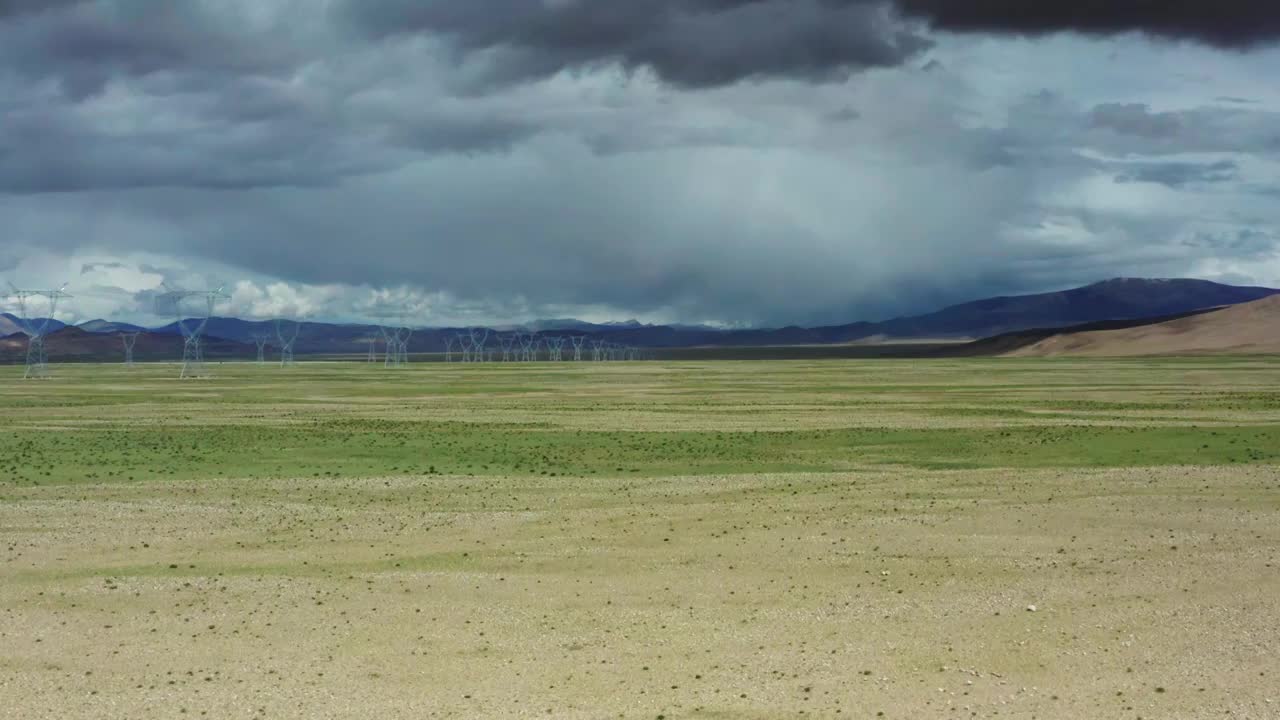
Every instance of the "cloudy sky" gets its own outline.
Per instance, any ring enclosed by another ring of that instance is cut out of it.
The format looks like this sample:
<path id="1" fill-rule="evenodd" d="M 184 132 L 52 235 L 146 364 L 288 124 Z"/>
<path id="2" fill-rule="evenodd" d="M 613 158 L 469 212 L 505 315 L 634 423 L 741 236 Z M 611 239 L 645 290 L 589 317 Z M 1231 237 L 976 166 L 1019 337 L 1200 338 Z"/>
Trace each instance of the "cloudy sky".
<path id="1" fill-rule="evenodd" d="M 1156 3 L 1140 0 L 440 0 L 0 0 L 0 278 L 29 288 L 69 283 L 68 316 L 155 321 L 149 296 L 162 281 L 191 289 L 225 282 L 232 297 L 221 313 L 359 320 L 377 307 L 404 304 L 421 324 L 479 323 L 551 317 L 768 325 L 878 319 L 989 295 L 1059 289 L 1115 276 L 1183 276 L 1280 286 L 1280 10 L 1269 0 Z"/>

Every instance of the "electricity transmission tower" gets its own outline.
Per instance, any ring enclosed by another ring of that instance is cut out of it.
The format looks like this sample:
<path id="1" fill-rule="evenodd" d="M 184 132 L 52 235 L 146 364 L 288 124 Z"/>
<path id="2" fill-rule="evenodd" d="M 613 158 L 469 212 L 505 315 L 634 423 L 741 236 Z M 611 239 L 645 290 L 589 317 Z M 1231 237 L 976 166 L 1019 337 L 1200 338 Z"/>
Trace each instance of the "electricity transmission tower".
<path id="1" fill-rule="evenodd" d="M 369 348 L 367 363 L 375 363 L 377 358 L 376 347 L 377 337 L 372 337 L 368 338 Z"/>
<path id="2" fill-rule="evenodd" d="M 528 334 L 521 337 L 520 341 L 522 348 L 523 361 L 528 362 L 536 362 L 538 338 L 536 334 Z"/>
<path id="3" fill-rule="evenodd" d="M 453 349 L 454 345 L 457 341 L 457 339 L 446 334 L 443 339 L 445 347 L 445 353 L 444 360 L 447 364 L 453 362 Z"/>
<path id="4" fill-rule="evenodd" d="M 288 321 L 277 319 L 275 323 L 276 336 L 279 343 L 281 354 L 281 367 L 289 367 L 294 365 L 294 346 L 302 325 L 302 321 L 293 321 L 291 333 L 287 326 Z"/>
<path id="5" fill-rule="evenodd" d="M 584 336 L 572 336 L 571 340 L 573 348 L 573 361 L 577 362 L 583 360 L 582 351 L 586 337 Z"/>
<path id="6" fill-rule="evenodd" d="M 223 291 L 223 286 L 215 290 L 193 291 L 176 289 L 164 283 L 166 292 L 157 297 L 157 314 L 172 314 L 184 339 L 183 362 L 180 379 L 204 377 L 208 376 L 204 361 L 203 336 L 210 318 L 218 301 L 230 298 Z M 188 302 L 196 312 L 196 315 L 189 315 L 183 311 Z"/>
<path id="7" fill-rule="evenodd" d="M 457 340 L 460 346 L 461 362 L 466 363 L 471 362 L 471 344 L 472 340 L 469 333 L 458 332 L 457 335 Z"/>
<path id="8" fill-rule="evenodd" d="M 401 308 L 380 307 L 371 314 L 379 319 L 379 330 L 386 345 L 386 350 L 384 366 L 390 368 L 406 367 L 408 360 L 408 343 L 413 331 L 405 323 L 405 310 Z M 393 324 L 392 320 L 398 320 L 400 324 Z"/>
<path id="9" fill-rule="evenodd" d="M 502 362 L 510 362 L 512 358 L 512 349 L 514 344 L 515 336 L 511 335 L 499 335 L 498 340 L 502 353 Z"/>
<path id="10" fill-rule="evenodd" d="M 414 331 L 411 327 L 405 327 L 402 334 L 398 345 L 399 353 L 397 360 L 398 365 L 403 366 L 407 366 L 409 362 L 409 343 Z"/>
<path id="11" fill-rule="evenodd" d="M 126 332 L 121 334 L 121 338 L 124 346 L 125 353 L 124 366 L 130 368 L 134 367 L 134 348 L 137 340 L 140 334 L 139 332 Z"/>
<path id="12" fill-rule="evenodd" d="M 555 362 L 560 362 L 563 358 L 563 347 L 566 341 L 566 338 L 558 336 L 548 337 L 544 340 L 548 348 L 549 360 Z"/>
<path id="13" fill-rule="evenodd" d="M 602 361 L 605 359 L 604 354 L 604 349 L 607 343 L 605 340 L 599 339 L 592 339 L 592 361 Z"/>
<path id="14" fill-rule="evenodd" d="M 265 348 L 269 341 L 269 336 L 265 334 L 256 334 L 252 336 L 252 338 L 255 344 L 257 353 L 256 358 L 256 364 L 261 365 L 265 365 Z"/>
<path id="15" fill-rule="evenodd" d="M 485 362 L 486 358 L 485 353 L 485 348 L 490 332 L 487 328 L 477 329 L 472 328 L 468 332 L 471 340 L 472 358 L 473 362 Z"/>
<path id="16" fill-rule="evenodd" d="M 407 349 L 408 339 L 412 332 L 409 328 L 399 326 L 382 328 L 386 345 L 385 367 L 403 367 L 407 362 Z"/>
<path id="17" fill-rule="evenodd" d="M 65 284 L 56 290 L 23 290 L 10 285 L 18 307 L 18 322 L 28 341 L 24 378 L 48 378 L 48 365 L 45 344 L 45 337 L 53 320 L 60 300 L 70 298 L 70 295 L 64 292 Z M 43 317 L 36 317 L 34 312 L 42 312 Z M 42 307 L 36 309 L 36 304 Z"/>

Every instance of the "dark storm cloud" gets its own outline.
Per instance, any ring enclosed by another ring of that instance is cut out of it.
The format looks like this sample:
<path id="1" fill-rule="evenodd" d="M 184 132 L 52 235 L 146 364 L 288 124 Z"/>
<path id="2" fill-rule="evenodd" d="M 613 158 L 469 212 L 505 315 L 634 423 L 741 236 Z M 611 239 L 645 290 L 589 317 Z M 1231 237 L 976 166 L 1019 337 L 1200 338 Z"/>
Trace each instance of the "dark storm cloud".
<path id="1" fill-rule="evenodd" d="M 1162 139 L 1174 137 L 1181 131 L 1182 125 L 1177 114 L 1169 112 L 1152 112 L 1145 104 L 1129 103 L 1111 103 L 1096 106 L 1091 113 L 1091 121 L 1094 127 L 1108 129 L 1120 134 L 1152 139 Z"/>
<path id="2" fill-rule="evenodd" d="M 1203 232 L 1195 233 L 1182 242 L 1183 246 L 1200 249 L 1209 249 L 1215 252 L 1256 260 L 1264 259 L 1274 252 L 1280 240 L 1275 233 L 1256 229 L 1241 229 L 1236 231 L 1215 233 Z"/>
<path id="3" fill-rule="evenodd" d="M 38 13 L 61 7 L 81 4 L 85 0 L 0 0 L 0 20 L 10 17 L 26 14 Z"/>
<path id="4" fill-rule="evenodd" d="M 212 189 L 237 189 L 268 186 L 313 186 L 331 184 L 341 178 L 385 168 L 390 162 L 376 147 L 361 143 L 342 128 L 297 112 L 272 116 L 270 120 L 247 124 L 219 120 L 215 114 L 200 115 L 197 98 L 188 98 L 199 117 L 153 125 L 143 122 L 129 134 L 114 132 L 88 110 L 59 104 L 48 106 L 18 103 L 4 111 L 0 139 L 0 192 L 23 193 L 66 192 L 172 186 Z"/>
<path id="5" fill-rule="evenodd" d="M 160 187 L 224 189 L 325 186 L 349 177 L 402 166 L 420 153 L 470 152 L 506 149 L 539 129 L 527 120 L 505 116 L 506 109 L 459 102 L 444 103 L 425 92 L 404 93 L 405 69 L 383 63 L 377 48 L 341 46 L 333 41 L 322 20 L 311 26 L 279 5 L 266 4 L 256 16 L 254 2 L 160 2 L 97 0 L 90 2 L 6 2 L 0 6 L 0 192 L 31 193 Z M 344 73 L 315 71 L 304 79 L 303 68 L 321 68 L 338 49 L 363 58 L 367 64 Z M 384 102 L 363 99 L 379 92 L 391 98 Z"/>
<path id="6" fill-rule="evenodd" d="M 1239 166 L 1235 161 L 1223 160 L 1204 164 L 1198 163 L 1169 162 L 1163 163 L 1143 163 L 1115 177 L 1118 182 L 1145 182 L 1161 184 L 1173 188 L 1178 188 L 1197 183 L 1221 183 L 1236 180 L 1239 176 Z"/>
<path id="7" fill-rule="evenodd" d="M 82 275 L 94 272 L 103 269 L 120 269 L 130 267 L 125 264 L 118 262 L 97 262 L 95 263 L 86 263 L 81 266 L 80 273 Z"/>
<path id="8" fill-rule="evenodd" d="M 448 39 L 461 53 L 483 55 L 493 81 L 511 81 L 550 75 L 563 70 L 615 63 L 630 69 L 648 67 L 667 82 L 686 87 L 717 86 L 754 78 L 780 77 L 826 79 L 869 68 L 896 66 L 928 49 L 933 43 L 920 32 L 919 20 L 937 30 L 964 33 L 1043 34 L 1069 32 L 1104 35 L 1137 32 L 1157 37 L 1192 40 L 1216 46 L 1246 48 L 1280 39 L 1280 11 L 1271 0 L 1245 0 L 1154 2 L 1147 0 L 785 0 L 512 0 L 421 2 L 417 0 L 348 1 L 339 16 L 377 37 L 423 32 Z"/>
<path id="9" fill-rule="evenodd" d="M 621 0 L 511 0 L 424 2 L 413 0 L 394 0 L 386 2 L 348 2 L 344 13 L 357 27 L 381 37 L 423 32 L 446 38 L 462 53 L 489 53 L 491 80 L 510 81 L 543 76 L 567 69 L 617 63 L 629 69 L 647 67 L 668 82 L 685 87 L 718 86 L 750 78 L 779 77 L 827 79 L 862 69 L 898 65 L 931 46 L 930 41 L 897 23 L 885 5 L 879 2 L 818 0 Z"/>
<path id="10" fill-rule="evenodd" d="M 1106 35 L 1135 32 L 1161 37 L 1191 40 L 1221 47 L 1246 48 L 1280 40 L 1280 5 L 1271 0 L 892 0 L 906 16 L 925 18 L 934 29 L 960 32 L 1042 34 L 1069 32 Z"/>
<path id="11" fill-rule="evenodd" d="M 100 92 L 111 78 L 166 73 L 216 75 L 226 77 L 285 72 L 297 66 L 305 57 L 296 47 L 269 37 L 278 27 L 254 26 L 235 12 L 218 12 L 213 5 L 201 2 L 140 2 L 103 0 L 92 2 L 50 2 L 36 12 L 35 3 L 22 3 L 0 29 L 0 58 L 6 68 L 31 76 L 56 79 L 67 94 L 78 99 Z"/>
<path id="12" fill-rule="evenodd" d="M 1168 93 L 1162 106 L 1098 101 L 1131 99 L 1144 70 L 1116 80 L 1093 63 L 1087 102 L 1042 92 L 1044 58 L 1014 42 L 1009 56 L 1028 67 L 992 66 L 980 47 L 930 30 L 1018 32 L 1146 30 L 1149 34 L 1214 40 L 1158 20 L 1138 27 L 1088 19 L 1122 3 L 1076 5 L 1071 21 L 1027 24 L 1016 16 L 1035 4 L 852 0 L 333 0 L 326 15 L 310 0 L 105 0 L 53 2 L 0 1 L 0 262 L 15 265 L 26 255 L 73 257 L 98 276 L 159 275 L 183 283 L 183 263 L 221 282 L 244 278 L 341 289 L 342 303 L 367 288 L 405 288 L 512 315 L 583 306 L 752 323 L 833 322 L 912 310 L 1000 291 L 1038 290 L 1120 274 L 1180 274 L 1197 258 L 1242 252 L 1236 225 L 1270 225 L 1275 212 L 1245 196 L 1276 184 L 1272 166 L 1280 159 L 1280 117 L 1266 101 L 1248 106 Z M 1178 244 L 1207 215 L 1219 243 Z M 1153 206 L 1174 193 L 1110 180 L 1175 187 L 1188 206 Z M 1004 8 L 1012 19 L 976 21 L 963 8 Z M 1246 79 L 1211 92 L 1271 95 Z M 1272 235 L 1247 236 L 1261 248 Z M 617 68 L 639 74 L 620 83 Z"/>
<path id="13" fill-rule="evenodd" d="M 1094 141 L 1131 152 L 1162 154 L 1190 152 L 1238 152 L 1269 156 L 1280 153 L 1280 112 L 1242 107 L 1204 106 L 1173 111 L 1156 111 L 1143 103 L 1106 103 L 1094 107 L 1088 114 L 1088 125 L 1094 132 Z"/>
<path id="14" fill-rule="evenodd" d="M 337 47 L 332 41 L 418 36 L 440 41 L 484 67 L 479 76 L 489 81 L 509 82 L 544 77 L 561 71 L 616 64 L 629 69 L 648 68 L 673 85 L 694 88 L 720 86 L 754 78 L 832 79 L 870 68 L 899 66 L 933 46 L 921 23 L 943 31 L 993 33 L 1048 33 L 1070 31 L 1105 34 L 1135 31 L 1232 47 L 1248 47 L 1280 39 L 1280 12 L 1274 2 L 1235 0 L 1160 3 L 1147 0 L 1091 0 L 1087 2 L 1003 0 L 555 0 L 379 0 L 340 0 L 329 13 L 301 13 L 290 5 L 275 13 L 254 13 L 254 3 L 160 2 L 141 0 L 0 0 L 0 21 L 7 26 L 0 39 L 0 58 L 6 67 L 35 76 L 56 77 L 68 93 L 79 98 L 98 92 L 113 76 L 170 73 L 227 76 L 286 74 L 351 47 Z M 325 42 L 298 41 L 312 24 Z"/>
<path id="15" fill-rule="evenodd" d="M 856 121 L 861 117 L 860 113 L 852 107 L 846 106 L 837 110 L 830 112 L 825 115 L 825 119 L 830 122 L 837 123 L 844 123 Z"/>

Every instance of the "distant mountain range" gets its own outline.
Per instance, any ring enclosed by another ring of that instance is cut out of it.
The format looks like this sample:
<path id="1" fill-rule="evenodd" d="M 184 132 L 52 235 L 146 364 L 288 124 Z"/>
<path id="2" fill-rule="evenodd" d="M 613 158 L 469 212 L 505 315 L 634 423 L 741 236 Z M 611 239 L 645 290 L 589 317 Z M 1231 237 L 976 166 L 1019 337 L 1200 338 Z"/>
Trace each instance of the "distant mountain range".
<path id="1" fill-rule="evenodd" d="M 123 357 L 123 344 L 119 333 L 93 333 L 76 326 L 66 326 L 46 337 L 46 348 L 51 362 L 119 362 Z M 137 361 L 173 360 L 182 356 L 183 340 L 179 335 L 144 332 L 137 337 L 134 352 Z M 242 359 L 256 354 L 256 349 L 238 342 L 217 338 L 209 338 L 205 344 L 205 356 L 212 360 Z M 19 334 L 0 337 L 0 363 L 20 363 L 24 361 L 27 345 L 25 337 Z"/>
<path id="2" fill-rule="evenodd" d="M 1278 294 L 1280 290 L 1261 287 L 1235 286 L 1195 279 L 1159 279 L 1117 278 L 1070 290 L 1021 296 L 1002 296 L 951 306 L 930 314 L 901 318 L 873 324 L 874 333 L 890 338 L 981 338 L 1031 328 L 1065 327 L 1077 324 L 1173 315 L 1201 309 L 1247 302 Z"/>
<path id="3" fill-rule="evenodd" d="M 17 317 L 9 313 L 0 313 L 0 337 L 10 335 L 14 333 L 23 332 L 23 328 Z M 48 331 L 51 332 L 61 329 L 67 325 L 57 320 L 50 320 L 48 326 Z M 38 318 L 31 322 L 37 326 L 45 321 Z"/>
<path id="4" fill-rule="evenodd" d="M 116 333 L 139 332 L 147 331 L 147 328 L 140 326 L 127 323 L 109 321 L 101 319 L 78 323 L 77 327 L 87 332 L 94 333 Z"/>
<path id="5" fill-rule="evenodd" d="M 1070 290 L 1029 295 L 995 297 L 947 307 L 932 313 L 883 321 L 808 328 L 794 327 L 743 330 L 681 325 L 646 325 L 633 321 L 597 324 L 570 319 L 543 320 L 520 328 L 494 329 L 495 336 L 517 331 L 564 335 L 581 335 L 627 345 L 656 349 L 712 347 L 751 347 L 885 343 L 926 340 L 957 341 L 986 338 L 1033 330 L 1041 337 L 1053 329 L 1092 323 L 1115 327 L 1147 318 L 1166 318 L 1217 307 L 1248 302 L 1279 294 L 1279 289 L 1234 286 L 1201 280 L 1117 278 Z M 366 354 L 372 339 L 381 347 L 379 328 L 372 325 L 304 322 L 294 348 L 298 354 Z M 71 329 L 52 322 L 59 329 L 49 337 L 50 354 L 64 343 L 70 356 L 118 355 L 118 333 L 145 330 L 134 325 L 94 319 Z M 206 331 L 215 354 L 253 355 L 253 337 L 265 334 L 275 345 L 276 327 L 274 321 L 253 321 L 230 317 L 211 317 Z M 460 328 L 417 329 L 410 342 L 411 353 L 443 352 L 446 339 L 456 338 Z M 162 353 L 182 333 L 175 322 L 143 333 L 158 339 L 139 341 L 139 360 L 152 349 Z M 0 315 L 0 337 L 21 331 L 12 316 Z M 10 354 L 0 347 L 0 360 Z"/>

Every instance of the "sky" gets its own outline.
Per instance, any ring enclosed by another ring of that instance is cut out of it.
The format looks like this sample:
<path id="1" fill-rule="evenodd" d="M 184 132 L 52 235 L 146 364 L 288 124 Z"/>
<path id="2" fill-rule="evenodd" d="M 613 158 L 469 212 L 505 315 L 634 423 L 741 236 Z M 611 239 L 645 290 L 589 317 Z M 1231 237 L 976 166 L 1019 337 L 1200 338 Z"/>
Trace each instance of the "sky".
<path id="1" fill-rule="evenodd" d="M 1199 278 L 1280 287 L 1280 7 L 1268 1 L 1022 0 L 15 0 L 0 0 L 0 280 L 25 288 L 68 287 L 60 318 L 77 322 L 100 317 L 159 325 L 153 296 L 162 283 L 185 289 L 227 288 L 219 315 L 360 321 L 393 308 L 420 325 L 463 325 L 554 318 L 772 326 L 884 319 L 987 296 L 1057 290 L 1118 276 Z"/>

